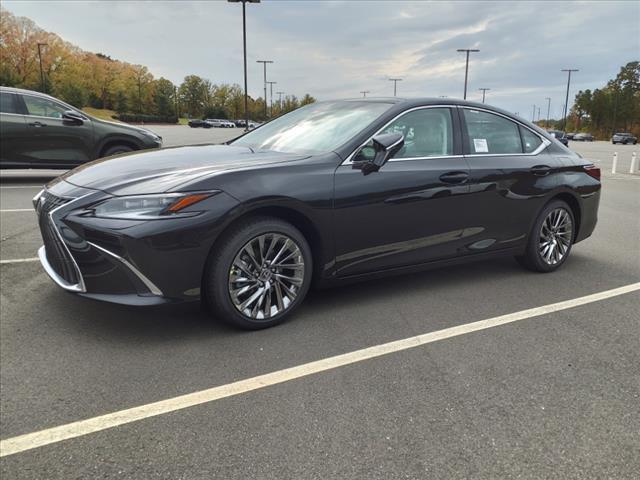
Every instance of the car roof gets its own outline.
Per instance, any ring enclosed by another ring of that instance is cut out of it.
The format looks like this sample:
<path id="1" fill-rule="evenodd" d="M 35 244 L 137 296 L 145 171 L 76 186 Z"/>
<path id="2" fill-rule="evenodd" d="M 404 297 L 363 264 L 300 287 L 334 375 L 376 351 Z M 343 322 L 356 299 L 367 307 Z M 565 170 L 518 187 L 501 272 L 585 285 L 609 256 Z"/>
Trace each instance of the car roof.
<path id="1" fill-rule="evenodd" d="M 27 94 L 52 99 L 57 101 L 61 101 L 60 100 L 50 95 L 41 92 L 30 90 L 12 87 L 8 87 L 0 86 L 0 91 L 12 93 Z"/>

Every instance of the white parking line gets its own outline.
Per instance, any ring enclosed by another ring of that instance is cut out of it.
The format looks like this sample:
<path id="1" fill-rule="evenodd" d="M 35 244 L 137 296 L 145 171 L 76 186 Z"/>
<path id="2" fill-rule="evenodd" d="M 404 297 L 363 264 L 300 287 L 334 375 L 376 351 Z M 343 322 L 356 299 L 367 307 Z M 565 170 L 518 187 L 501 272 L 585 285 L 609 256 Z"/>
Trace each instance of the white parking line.
<path id="1" fill-rule="evenodd" d="M 34 262 L 39 260 L 39 258 L 37 257 L 33 257 L 31 258 L 11 259 L 4 260 L 0 260 L 0 264 L 6 264 L 21 263 Z"/>
<path id="2" fill-rule="evenodd" d="M 93 433 L 121 425 L 211 402 L 337 368 L 396 352 L 402 351 L 438 341 L 579 306 L 640 290 L 640 282 L 577 298 L 457 326 L 366 348 L 238 381 L 204 390 L 75 422 L 15 437 L 0 441 L 0 457 L 11 455 L 32 449 Z"/>
<path id="3" fill-rule="evenodd" d="M 28 208 L 26 209 L 4 209 L 0 210 L 0 213 L 7 213 L 26 212 L 34 212 L 36 211 L 32 208 Z"/>
<path id="4" fill-rule="evenodd" d="M 41 189 L 44 188 L 40 185 L 36 185 L 24 186 L 25 185 L 17 186 L 4 186 L 0 185 L 0 189 L 23 189 L 30 188 L 37 189 Z"/>

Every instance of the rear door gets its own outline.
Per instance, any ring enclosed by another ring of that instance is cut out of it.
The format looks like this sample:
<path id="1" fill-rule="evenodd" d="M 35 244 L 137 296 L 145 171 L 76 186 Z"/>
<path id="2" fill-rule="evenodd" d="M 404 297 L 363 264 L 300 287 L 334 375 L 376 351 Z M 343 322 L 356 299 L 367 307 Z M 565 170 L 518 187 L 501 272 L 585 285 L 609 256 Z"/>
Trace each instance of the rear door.
<path id="1" fill-rule="evenodd" d="M 30 144 L 28 153 L 32 167 L 44 168 L 51 167 L 72 167 L 91 160 L 93 153 L 93 130 L 92 123 L 88 118 L 81 123 L 70 121 L 63 119 L 63 112 L 70 109 L 67 106 L 44 97 L 22 94 L 21 98 L 25 114 L 27 133 Z"/>
<path id="2" fill-rule="evenodd" d="M 25 143 L 27 134 L 25 120 L 24 116 L 18 110 L 17 96 L 15 93 L 2 91 L 0 95 L 0 164 L 2 168 L 15 167 L 27 167 L 29 164 L 29 159 L 24 151 L 27 146 Z"/>
<path id="3" fill-rule="evenodd" d="M 405 147 L 375 173 L 365 174 L 347 161 L 337 169 L 335 175 L 335 202 L 336 268 L 340 277 L 411 265 L 454 256 L 473 231 L 473 219 L 469 218 L 470 206 L 467 163 L 462 155 L 458 121 L 455 107 L 425 107 L 408 110 L 386 125 L 379 133 L 401 132 L 405 137 Z M 372 155 L 366 146 L 361 155 Z"/>
<path id="4" fill-rule="evenodd" d="M 558 184 L 556 174 L 561 166 L 560 161 L 546 151 L 549 141 L 524 125 L 496 112 L 468 107 L 459 107 L 463 130 L 463 148 L 470 170 L 470 188 L 473 199 L 473 214 L 481 231 L 473 243 L 469 244 L 470 253 L 515 247 L 524 242 L 538 212 L 547 201 L 551 192 Z"/>

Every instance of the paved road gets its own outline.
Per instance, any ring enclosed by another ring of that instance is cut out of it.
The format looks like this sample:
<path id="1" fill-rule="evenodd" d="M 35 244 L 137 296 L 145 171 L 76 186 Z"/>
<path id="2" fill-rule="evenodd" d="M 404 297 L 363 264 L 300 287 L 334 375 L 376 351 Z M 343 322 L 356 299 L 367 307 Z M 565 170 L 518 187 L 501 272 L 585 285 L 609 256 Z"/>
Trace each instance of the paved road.
<path id="1" fill-rule="evenodd" d="M 638 291 L 608 299 L 433 343 L 19 453 L 0 459 L 1 478 L 182 478 L 186 479 L 469 478 L 638 478 L 640 474 L 640 316 Z M 0 265 L 0 424 L 2 440 L 79 420 L 163 400 L 371 346 L 607 290 L 640 281 L 640 175 L 605 174 L 599 224 L 592 238 L 576 246 L 563 269 L 549 276 L 522 271 L 511 259 L 479 263 L 312 293 L 293 320 L 277 328 L 253 333 L 238 332 L 211 322 L 196 304 L 137 310 L 68 296 L 53 285 L 35 261 Z M 40 242 L 34 214 L 29 211 L 0 212 L 0 260 L 31 258 Z M 29 209 L 42 173 L 2 175 L 0 201 L 2 210 Z M 571 146 L 608 169 L 613 147 L 603 142 Z M 184 126 L 161 132 L 168 142 L 185 134 L 193 144 L 219 130 L 190 130 Z M 623 163 L 634 147 L 615 146 Z"/>

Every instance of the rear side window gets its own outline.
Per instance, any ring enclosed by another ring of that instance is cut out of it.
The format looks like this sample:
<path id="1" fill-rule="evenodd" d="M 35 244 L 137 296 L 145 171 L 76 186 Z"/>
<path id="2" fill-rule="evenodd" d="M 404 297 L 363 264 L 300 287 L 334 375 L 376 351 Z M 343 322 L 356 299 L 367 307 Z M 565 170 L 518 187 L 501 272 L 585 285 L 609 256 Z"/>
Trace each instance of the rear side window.
<path id="1" fill-rule="evenodd" d="M 4 92 L 0 92 L 0 113 L 7 113 L 18 114 L 17 107 L 17 103 L 15 98 L 15 94 L 8 93 Z"/>
<path id="2" fill-rule="evenodd" d="M 468 139 L 468 151 L 472 154 L 519 154 L 523 153 L 523 148 L 520 136 L 518 124 L 500 116 L 486 112 L 469 109 L 463 109 L 467 129 Z"/>
<path id="3" fill-rule="evenodd" d="M 520 126 L 520 130 L 522 138 L 522 141 L 525 153 L 532 153 L 540 146 L 542 142 L 539 136 L 536 135 L 532 132 L 526 128 Z"/>

